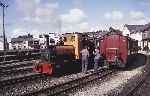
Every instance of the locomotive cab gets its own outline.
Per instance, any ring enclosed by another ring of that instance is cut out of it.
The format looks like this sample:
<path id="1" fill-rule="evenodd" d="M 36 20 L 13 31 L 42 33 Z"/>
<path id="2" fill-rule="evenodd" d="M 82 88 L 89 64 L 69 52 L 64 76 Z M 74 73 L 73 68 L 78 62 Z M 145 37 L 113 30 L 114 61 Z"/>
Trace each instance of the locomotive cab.
<path id="1" fill-rule="evenodd" d="M 96 48 L 93 48 L 94 44 L 88 40 L 88 37 L 85 41 L 85 37 L 87 37 L 82 35 L 84 34 L 78 33 L 66 33 L 61 35 L 63 36 L 61 37 L 59 42 L 55 45 L 54 46 L 47 44 L 47 49 L 42 50 L 41 53 L 41 57 L 39 61 L 34 64 L 34 70 L 41 73 L 57 74 L 62 74 L 66 73 L 79 72 L 81 69 L 81 62 L 80 64 L 81 57 L 80 52 L 83 46 L 85 46 L 85 45 L 89 47 L 89 52 L 94 52 L 92 51 Z"/>

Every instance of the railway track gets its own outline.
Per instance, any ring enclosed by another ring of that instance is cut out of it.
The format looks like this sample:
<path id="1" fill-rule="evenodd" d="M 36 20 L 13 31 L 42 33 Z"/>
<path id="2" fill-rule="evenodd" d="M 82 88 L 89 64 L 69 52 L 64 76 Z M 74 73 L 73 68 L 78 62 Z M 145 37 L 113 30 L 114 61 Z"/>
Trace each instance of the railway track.
<path id="1" fill-rule="evenodd" d="M 10 63 L 11 64 L 0 65 L 0 77 L 4 77 L 8 76 L 8 78 L 11 74 L 12 76 L 16 74 L 18 75 L 19 72 L 19 74 L 27 72 L 32 72 L 32 64 L 33 66 L 32 61 L 24 61 L 24 62 Z"/>
<path id="2" fill-rule="evenodd" d="M 142 88 L 142 86 L 145 82 L 147 78 L 150 74 L 150 71 L 147 75 L 146 73 L 146 77 L 145 75 L 144 77 L 135 87 L 130 90 L 126 96 L 134 96 L 134 95 L 138 90 L 141 86 Z"/>
<path id="3" fill-rule="evenodd" d="M 38 52 L 26 52 L 22 53 L 18 52 L 19 53 L 15 52 L 9 52 L 11 53 L 1 54 L 0 57 L 0 86 L 6 86 L 16 84 L 18 83 L 27 81 L 32 80 L 39 78 L 41 78 L 46 75 L 38 73 L 33 73 L 32 70 L 32 64 L 33 66 L 32 60 L 37 60 L 39 55 L 41 54 Z M 28 53 L 30 54 L 25 54 Z"/>
<path id="4" fill-rule="evenodd" d="M 110 70 L 103 69 L 99 70 L 100 71 L 94 73 L 90 73 L 82 77 L 74 79 L 73 77 L 71 80 L 61 83 L 55 84 L 52 86 L 41 89 L 40 89 L 30 92 L 22 94 L 19 94 L 19 96 L 38 96 L 42 94 L 42 96 L 44 95 L 45 96 L 59 95 L 65 92 L 71 91 L 72 89 L 77 88 L 81 86 L 83 86 L 88 83 L 91 82 L 92 82 L 101 78 L 105 78 L 106 76 L 111 74 L 115 72 L 115 70 Z"/>
<path id="5" fill-rule="evenodd" d="M 10 69 L 4 70 L 3 69 L 0 73 L 1 76 L 6 75 L 13 74 L 17 73 L 26 72 L 26 71 L 31 72 L 33 67 L 30 65 L 28 66 L 26 66 L 17 68 L 13 68 L 9 70 Z"/>
<path id="6" fill-rule="evenodd" d="M 138 82 L 136 86 L 131 89 L 127 94 L 126 96 L 133 96 L 138 90 L 145 82 L 147 78 L 150 74 L 149 67 L 149 63 L 150 57 L 148 55 L 146 59 L 147 59 L 146 67 L 147 65 L 146 69 L 143 69 L 147 72 L 144 74 L 143 73 L 143 78 Z"/>
<path id="7" fill-rule="evenodd" d="M 32 70 L 32 61 L 22 61 L 24 62 L 9 63 L 8 64 L 0 65 L 0 85 L 3 86 L 11 85 L 16 83 L 23 82 L 29 80 L 30 80 L 44 76 L 43 74 L 37 73 L 33 73 Z"/>
<path id="8" fill-rule="evenodd" d="M 0 65 L 3 65 L 12 63 L 19 62 L 19 60 L 12 60 L 8 61 L 4 61 L 0 62 Z"/>
<path id="9" fill-rule="evenodd" d="M 30 80 L 35 80 L 33 79 L 41 78 L 45 76 L 44 74 L 36 73 L 30 73 L 21 75 L 10 77 L 1 78 L 0 81 L 0 86 L 6 86 L 16 84 L 22 82 L 26 82 Z"/>
<path id="10" fill-rule="evenodd" d="M 33 59 L 21 61 L 12 61 L 6 64 L 0 64 L 0 77 L 3 75 L 5 75 L 13 73 L 22 72 L 27 71 L 31 72 L 32 71 L 32 67 L 33 63 L 32 60 L 36 60 L 32 58 Z"/>
<path id="11" fill-rule="evenodd" d="M 29 61 L 36 60 L 36 58 L 30 58 L 28 59 L 18 60 L 14 60 L 4 61 L 0 62 L 0 67 L 1 65 L 5 65 L 9 64 L 22 62 Z"/>
<path id="12" fill-rule="evenodd" d="M 1 71 L 10 69 L 15 68 L 17 68 L 25 66 L 32 65 L 32 61 L 23 61 L 23 62 L 9 63 L 10 64 L 0 65 L 0 67 Z"/>

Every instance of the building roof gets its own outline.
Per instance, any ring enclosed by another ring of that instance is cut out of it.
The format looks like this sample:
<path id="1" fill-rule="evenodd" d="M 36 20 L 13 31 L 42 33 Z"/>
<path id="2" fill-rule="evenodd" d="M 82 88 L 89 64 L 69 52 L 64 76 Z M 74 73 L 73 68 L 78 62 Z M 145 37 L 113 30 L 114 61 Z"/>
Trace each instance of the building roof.
<path id="1" fill-rule="evenodd" d="M 146 24 L 145 24 L 144 28 L 143 26 L 143 31 L 148 31 L 150 28 L 150 23 Z"/>
<path id="2" fill-rule="evenodd" d="M 106 31 L 98 30 L 100 31 L 92 32 L 85 32 L 82 34 L 86 34 L 90 37 L 98 38 L 102 37 L 110 31 Z"/>
<path id="3" fill-rule="evenodd" d="M 13 43 L 17 42 L 30 41 L 33 39 L 31 38 L 12 38 L 11 41 Z"/>
<path id="4" fill-rule="evenodd" d="M 143 29 L 145 25 L 127 25 L 126 23 L 125 28 L 126 26 L 131 33 L 143 32 Z"/>
<path id="5" fill-rule="evenodd" d="M 33 41 L 33 36 L 29 34 L 28 35 L 18 36 L 17 38 L 13 38 L 11 39 L 11 43 L 21 42 L 26 41 Z"/>

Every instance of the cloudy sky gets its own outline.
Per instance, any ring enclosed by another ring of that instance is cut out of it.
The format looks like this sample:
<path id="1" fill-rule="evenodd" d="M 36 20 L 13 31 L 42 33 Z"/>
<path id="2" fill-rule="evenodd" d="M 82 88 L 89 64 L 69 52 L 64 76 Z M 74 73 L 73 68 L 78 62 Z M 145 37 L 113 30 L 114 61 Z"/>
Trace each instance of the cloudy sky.
<path id="1" fill-rule="evenodd" d="M 7 37 L 13 37 L 22 34 L 32 33 L 33 34 L 37 34 L 45 32 L 47 33 L 50 32 L 70 32 L 74 31 L 75 32 L 91 31 L 101 29 L 106 29 L 112 26 L 116 28 L 120 28 L 123 24 L 144 24 L 149 22 L 150 16 L 150 0 L 0 0 L 0 1 L 5 2 L 10 5 L 9 6 L 6 10 L 6 31 Z M 1 25 L 2 17 L 2 9 L 1 7 L 0 16 L 0 23 Z M 2 34 L 2 29 L 0 26 L 0 34 Z"/>

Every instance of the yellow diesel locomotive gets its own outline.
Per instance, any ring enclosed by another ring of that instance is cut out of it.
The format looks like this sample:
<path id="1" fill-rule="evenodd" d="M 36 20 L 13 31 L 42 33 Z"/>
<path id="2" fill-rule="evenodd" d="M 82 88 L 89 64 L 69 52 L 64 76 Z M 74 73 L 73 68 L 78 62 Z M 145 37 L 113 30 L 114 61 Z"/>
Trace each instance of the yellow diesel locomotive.
<path id="1" fill-rule="evenodd" d="M 84 46 L 87 46 L 89 48 L 89 52 L 92 52 L 94 49 L 94 43 L 89 40 L 88 37 L 89 36 L 84 35 L 81 33 L 67 33 L 63 34 L 59 43 L 57 44 L 59 45 L 51 46 L 52 45 L 46 47 L 48 48 L 44 50 L 41 53 L 41 58 L 40 60 L 35 62 L 34 65 L 33 70 L 37 72 L 46 73 L 50 74 L 50 75 L 55 73 L 59 74 L 63 73 L 68 73 L 78 71 L 81 69 L 80 58 L 81 60 L 80 52 Z"/>

